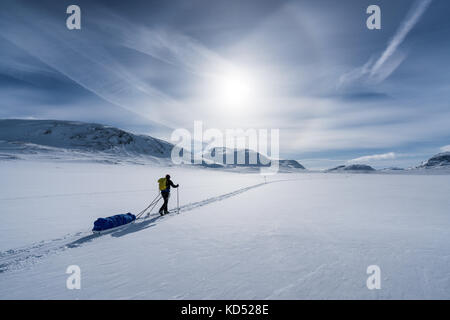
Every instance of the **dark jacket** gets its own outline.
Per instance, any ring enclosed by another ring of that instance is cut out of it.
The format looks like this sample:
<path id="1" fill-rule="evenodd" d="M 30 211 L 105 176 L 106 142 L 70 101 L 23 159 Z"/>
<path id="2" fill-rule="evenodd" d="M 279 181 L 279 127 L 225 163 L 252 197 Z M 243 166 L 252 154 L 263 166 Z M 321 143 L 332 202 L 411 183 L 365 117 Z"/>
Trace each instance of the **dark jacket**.
<path id="1" fill-rule="evenodd" d="M 175 185 L 170 179 L 166 178 L 166 189 L 161 191 L 164 192 L 170 192 L 170 187 L 172 186 L 173 188 L 177 188 L 178 186 L 179 185 Z"/>

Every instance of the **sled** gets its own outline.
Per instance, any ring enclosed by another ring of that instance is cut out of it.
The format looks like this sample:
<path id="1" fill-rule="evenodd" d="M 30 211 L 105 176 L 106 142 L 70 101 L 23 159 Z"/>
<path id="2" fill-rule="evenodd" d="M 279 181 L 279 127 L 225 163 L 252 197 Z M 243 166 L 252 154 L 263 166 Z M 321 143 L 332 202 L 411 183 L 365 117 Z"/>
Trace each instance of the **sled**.
<path id="1" fill-rule="evenodd" d="M 94 226 L 92 230 L 93 233 L 98 234 L 105 233 L 116 230 L 129 225 L 136 221 L 136 216 L 130 213 L 125 214 L 120 214 L 105 218 L 99 218 L 94 222 Z"/>
<path id="2" fill-rule="evenodd" d="M 92 233 L 95 234 L 102 235 L 100 234 L 105 234 L 116 231 L 121 230 L 121 229 L 129 226 L 135 223 L 135 221 L 132 221 L 132 222 L 122 225 L 113 228 L 102 230 L 92 230 Z"/>

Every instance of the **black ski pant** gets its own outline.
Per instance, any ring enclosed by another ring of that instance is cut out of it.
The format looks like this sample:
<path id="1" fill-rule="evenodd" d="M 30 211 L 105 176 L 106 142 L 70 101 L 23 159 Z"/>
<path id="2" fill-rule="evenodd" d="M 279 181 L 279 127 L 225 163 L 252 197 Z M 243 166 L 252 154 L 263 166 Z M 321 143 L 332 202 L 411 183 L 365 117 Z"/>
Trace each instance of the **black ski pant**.
<path id="1" fill-rule="evenodd" d="M 164 201 L 164 202 L 160 209 L 159 208 L 159 213 L 162 213 L 164 210 L 164 213 L 168 213 L 168 201 L 170 196 L 170 192 L 161 192 L 161 195 Z"/>

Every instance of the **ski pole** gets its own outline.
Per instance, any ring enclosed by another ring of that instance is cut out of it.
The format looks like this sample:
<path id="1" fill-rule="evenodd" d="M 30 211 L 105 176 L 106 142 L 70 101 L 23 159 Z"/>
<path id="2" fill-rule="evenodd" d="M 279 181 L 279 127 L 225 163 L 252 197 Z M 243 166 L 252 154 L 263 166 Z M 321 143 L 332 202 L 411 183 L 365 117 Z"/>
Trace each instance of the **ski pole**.
<path id="1" fill-rule="evenodd" d="M 179 214 L 180 209 L 179 208 L 179 187 L 177 187 L 177 213 Z"/>
<path id="2" fill-rule="evenodd" d="M 145 214 L 145 211 L 153 205 L 155 200 L 160 196 L 159 192 L 157 195 L 149 205 L 136 216 L 137 218 L 141 216 L 144 212 Z"/>
<path id="3" fill-rule="evenodd" d="M 147 216 L 150 216 L 151 213 L 160 200 L 161 200 L 162 196 L 159 196 L 158 199 L 154 203 Z"/>

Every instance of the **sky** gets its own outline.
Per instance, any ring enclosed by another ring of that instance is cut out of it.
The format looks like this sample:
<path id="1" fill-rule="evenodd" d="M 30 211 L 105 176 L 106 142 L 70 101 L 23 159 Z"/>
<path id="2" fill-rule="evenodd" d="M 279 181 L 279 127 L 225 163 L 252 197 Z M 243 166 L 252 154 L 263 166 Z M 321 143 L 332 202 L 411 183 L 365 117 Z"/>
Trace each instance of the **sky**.
<path id="1" fill-rule="evenodd" d="M 0 7 L 0 118 L 80 120 L 116 126 L 137 133 L 149 134 L 168 139 L 172 130 L 179 128 L 193 129 L 194 121 L 202 121 L 204 129 L 280 129 L 280 157 L 298 160 L 308 168 L 328 168 L 342 164 L 363 163 L 379 168 L 415 166 L 438 152 L 450 150 L 450 65 L 447 60 L 450 55 L 450 2 L 446 0 L 399 0 L 393 1 L 365 0 L 272 0 L 216 0 L 124 1 L 2 0 Z M 81 7 L 81 30 L 68 30 L 66 8 L 73 3 Z M 366 26 L 368 5 L 378 5 L 381 9 L 381 30 L 369 30 Z"/>

